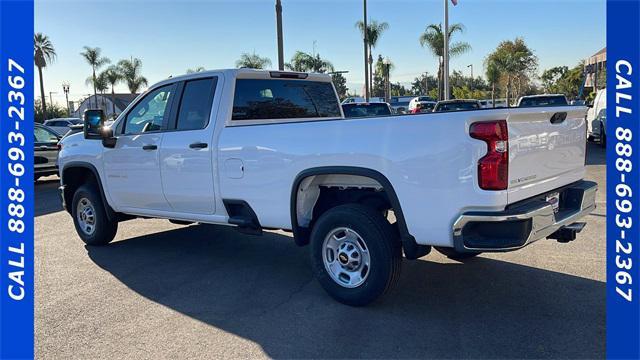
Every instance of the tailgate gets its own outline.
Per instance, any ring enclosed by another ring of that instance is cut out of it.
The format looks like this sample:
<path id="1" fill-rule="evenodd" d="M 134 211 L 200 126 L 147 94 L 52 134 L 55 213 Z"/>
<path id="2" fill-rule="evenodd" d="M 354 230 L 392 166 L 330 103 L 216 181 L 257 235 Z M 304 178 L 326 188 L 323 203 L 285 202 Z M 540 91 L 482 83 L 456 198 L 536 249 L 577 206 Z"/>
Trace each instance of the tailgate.
<path id="1" fill-rule="evenodd" d="M 507 119 L 509 138 L 509 175 L 508 202 L 513 203 L 557 188 L 579 180 L 583 178 L 586 152 L 586 126 L 585 119 L 586 107 L 552 107 L 524 109 L 512 112 L 508 115 Z"/>

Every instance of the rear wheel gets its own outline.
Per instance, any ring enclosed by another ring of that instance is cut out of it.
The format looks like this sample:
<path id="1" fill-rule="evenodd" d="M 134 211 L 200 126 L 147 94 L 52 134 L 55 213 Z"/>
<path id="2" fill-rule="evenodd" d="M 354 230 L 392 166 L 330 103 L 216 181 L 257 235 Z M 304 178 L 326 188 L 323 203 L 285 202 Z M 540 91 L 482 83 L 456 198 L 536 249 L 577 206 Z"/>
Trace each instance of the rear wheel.
<path id="1" fill-rule="evenodd" d="M 460 260 L 469 259 L 481 254 L 481 252 L 459 252 L 454 249 L 455 248 L 445 247 L 434 247 L 437 251 L 451 259 L 458 260 Z"/>
<path id="2" fill-rule="evenodd" d="M 327 293 L 339 302 L 353 306 L 362 306 L 371 303 L 393 287 L 398 281 L 402 259 L 400 242 L 388 221 L 375 209 L 356 204 L 336 206 L 324 213 L 314 225 L 311 235 L 313 269 L 316 277 Z"/>
<path id="3" fill-rule="evenodd" d="M 109 243 L 115 236 L 118 225 L 117 221 L 108 219 L 103 202 L 98 189 L 94 185 L 86 184 L 79 187 L 75 193 L 71 204 L 72 214 L 77 232 L 81 239 L 88 245 L 104 245 Z"/>

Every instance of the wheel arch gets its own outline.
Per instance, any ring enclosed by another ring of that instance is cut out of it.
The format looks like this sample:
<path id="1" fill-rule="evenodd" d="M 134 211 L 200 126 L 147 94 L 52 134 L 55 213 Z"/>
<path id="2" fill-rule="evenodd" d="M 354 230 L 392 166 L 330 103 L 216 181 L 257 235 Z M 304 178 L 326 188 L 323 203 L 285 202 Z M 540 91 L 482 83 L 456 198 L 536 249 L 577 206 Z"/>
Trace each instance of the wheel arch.
<path id="1" fill-rule="evenodd" d="M 397 195 L 391 183 L 384 174 L 369 168 L 345 166 L 327 166 L 306 169 L 300 172 L 296 177 L 292 185 L 290 203 L 290 211 L 292 230 L 296 244 L 302 246 L 307 244 L 309 239 L 309 229 L 298 224 L 297 209 L 298 191 L 304 179 L 312 176 L 325 175 L 350 175 L 359 176 L 372 179 L 379 183 L 386 194 L 396 217 L 396 221 L 398 225 L 398 230 L 403 243 L 409 241 L 415 244 L 415 240 L 408 230 L 403 212 Z"/>
<path id="2" fill-rule="evenodd" d="M 65 164 L 61 172 L 62 197 L 67 212 L 71 213 L 71 203 L 76 189 L 83 184 L 94 182 L 96 184 L 100 194 L 99 194 L 104 205 L 107 216 L 110 220 L 116 220 L 117 218 L 116 213 L 108 203 L 101 179 L 98 171 L 94 165 L 88 162 L 74 161 Z"/>

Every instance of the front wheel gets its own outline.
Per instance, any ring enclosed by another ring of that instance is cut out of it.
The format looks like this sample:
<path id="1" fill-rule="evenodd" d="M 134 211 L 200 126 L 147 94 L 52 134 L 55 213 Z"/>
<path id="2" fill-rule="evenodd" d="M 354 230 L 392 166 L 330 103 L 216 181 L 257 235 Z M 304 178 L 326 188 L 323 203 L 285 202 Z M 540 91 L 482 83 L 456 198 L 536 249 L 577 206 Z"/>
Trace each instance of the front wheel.
<path id="1" fill-rule="evenodd" d="M 327 293 L 339 302 L 353 306 L 362 306 L 371 303 L 393 287 L 397 283 L 400 273 L 402 257 L 400 242 L 388 221 L 375 209 L 357 204 L 349 204 L 335 207 L 324 213 L 314 225 L 311 235 L 311 252 L 313 268 L 316 277 Z"/>
<path id="2" fill-rule="evenodd" d="M 102 199 L 96 186 L 86 184 L 79 187 L 74 194 L 71 206 L 74 223 L 77 232 L 81 239 L 88 245 L 107 245 L 115 236 L 118 225 L 117 221 L 108 219 Z"/>

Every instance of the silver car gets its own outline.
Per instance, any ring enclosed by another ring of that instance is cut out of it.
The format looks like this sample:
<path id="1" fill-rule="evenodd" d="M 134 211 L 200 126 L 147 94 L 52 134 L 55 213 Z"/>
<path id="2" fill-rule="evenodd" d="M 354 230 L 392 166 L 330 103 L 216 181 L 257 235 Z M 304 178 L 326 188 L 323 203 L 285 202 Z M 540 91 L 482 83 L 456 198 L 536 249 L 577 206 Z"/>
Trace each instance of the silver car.
<path id="1" fill-rule="evenodd" d="M 40 177 L 56 174 L 58 170 L 57 165 L 57 161 L 59 150 L 58 144 L 60 137 L 57 133 L 45 126 L 38 124 L 34 124 L 34 167 L 35 181 Z"/>
<path id="2" fill-rule="evenodd" d="M 78 118 L 57 118 L 53 119 L 45 120 L 44 125 L 48 127 L 54 131 L 58 134 L 62 136 L 66 134 L 70 130 L 71 126 L 75 125 L 79 125 L 84 124 L 82 120 Z"/>

